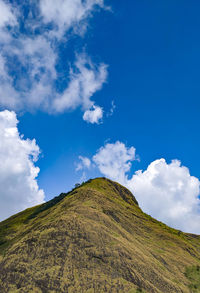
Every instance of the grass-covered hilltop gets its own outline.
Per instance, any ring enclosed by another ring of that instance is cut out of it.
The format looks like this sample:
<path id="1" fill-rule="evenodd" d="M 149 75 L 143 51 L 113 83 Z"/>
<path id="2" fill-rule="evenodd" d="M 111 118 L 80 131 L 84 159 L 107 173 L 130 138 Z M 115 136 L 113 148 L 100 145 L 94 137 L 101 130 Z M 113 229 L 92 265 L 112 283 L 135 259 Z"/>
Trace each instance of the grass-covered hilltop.
<path id="1" fill-rule="evenodd" d="M 0 292 L 46 292 L 86 292 L 91 293 L 114 292 L 154 292 L 166 293 L 177 292 L 200 292 L 200 236 L 184 233 L 171 228 L 143 213 L 131 192 L 119 184 L 103 178 L 98 178 L 85 183 L 67 194 L 63 194 L 44 204 L 28 209 L 0 223 Z"/>

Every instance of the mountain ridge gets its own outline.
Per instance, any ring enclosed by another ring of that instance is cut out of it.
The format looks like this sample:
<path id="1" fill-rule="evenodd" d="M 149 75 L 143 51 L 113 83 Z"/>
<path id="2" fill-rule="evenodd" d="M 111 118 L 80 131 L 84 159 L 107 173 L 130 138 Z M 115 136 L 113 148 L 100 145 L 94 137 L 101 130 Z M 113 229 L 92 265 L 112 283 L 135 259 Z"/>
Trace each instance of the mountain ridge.
<path id="1" fill-rule="evenodd" d="M 0 223 L 0 292 L 146 292 L 200 292 L 198 268 L 200 264 L 200 236 L 186 233 L 173 229 L 145 214 L 140 208 L 135 198 L 129 190 L 117 183 L 105 178 L 96 178 L 87 182 L 67 193 L 63 193 L 49 202 L 26 210 Z"/>

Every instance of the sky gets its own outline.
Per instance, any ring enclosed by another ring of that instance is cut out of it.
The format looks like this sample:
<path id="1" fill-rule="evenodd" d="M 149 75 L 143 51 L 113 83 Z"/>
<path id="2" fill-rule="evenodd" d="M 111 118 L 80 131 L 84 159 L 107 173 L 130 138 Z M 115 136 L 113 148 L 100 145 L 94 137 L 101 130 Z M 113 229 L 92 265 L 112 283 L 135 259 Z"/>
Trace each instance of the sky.
<path id="1" fill-rule="evenodd" d="M 200 85 L 199 80 L 200 72 L 200 21 L 199 14 L 200 4 L 195 1 L 165 1 L 129 0 L 125 1 L 99 0 L 40 0 L 34 1 L 0 0 L 0 221 L 26 208 L 43 202 L 71 189 L 75 183 L 101 176 L 105 176 L 126 186 L 132 191 L 144 212 L 173 227 L 188 232 L 200 234 L 200 167 L 200 142 L 199 131 Z"/>

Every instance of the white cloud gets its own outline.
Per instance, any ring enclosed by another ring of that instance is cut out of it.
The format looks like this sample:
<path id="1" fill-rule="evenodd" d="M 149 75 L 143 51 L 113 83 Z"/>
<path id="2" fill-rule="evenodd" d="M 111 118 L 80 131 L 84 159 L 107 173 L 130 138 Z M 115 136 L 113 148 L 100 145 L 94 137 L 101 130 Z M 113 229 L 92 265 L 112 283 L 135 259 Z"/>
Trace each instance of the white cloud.
<path id="1" fill-rule="evenodd" d="M 83 29 L 85 29 L 86 24 L 83 24 L 83 21 L 88 19 L 91 15 L 95 8 L 95 7 L 99 7 L 104 8 L 104 0 L 84 0 L 86 1 L 79 0 L 56 0 L 58 1 L 50 0 L 40 0 L 40 7 L 41 13 L 44 19 L 44 22 L 49 23 L 54 23 L 54 28 L 53 35 L 59 38 L 68 30 L 73 27 L 74 28 L 81 23 L 81 26 L 79 26 L 79 30 L 81 33 Z"/>
<path id="2" fill-rule="evenodd" d="M 94 106 L 90 109 L 85 111 L 83 116 L 83 120 L 84 120 L 90 123 L 94 124 L 94 123 L 98 124 L 100 123 L 103 116 L 103 111 L 101 107 L 93 105 Z"/>
<path id="3" fill-rule="evenodd" d="M 12 11 L 11 6 L 7 4 L 2 0 L 0 0 L 0 28 L 1 28 L 8 24 L 11 25 L 17 24 L 16 23 L 16 18 Z"/>
<path id="4" fill-rule="evenodd" d="M 37 183 L 36 178 L 40 170 L 34 164 L 37 160 L 40 152 L 39 148 L 34 140 L 24 139 L 19 133 L 17 127 L 18 120 L 15 113 L 7 110 L 0 112 L 0 221 L 26 208 L 44 202 L 44 194 L 43 190 L 40 190 Z"/>
<path id="5" fill-rule="evenodd" d="M 91 166 L 91 160 L 89 158 L 81 156 L 79 156 L 79 158 L 80 162 L 77 164 L 76 171 L 79 171 L 85 169 L 89 169 Z"/>
<path id="6" fill-rule="evenodd" d="M 20 99 L 19 95 L 13 87 L 12 84 L 12 79 L 9 75 L 6 67 L 5 60 L 1 54 L 0 52 L 0 105 L 5 107 L 8 108 L 15 108 L 15 109 L 19 108 L 20 104 Z"/>
<path id="7" fill-rule="evenodd" d="M 117 141 L 116 143 L 112 144 L 113 143 L 108 143 L 103 147 L 101 147 L 93 157 L 93 160 L 98 167 L 101 173 L 110 178 L 124 183 L 126 180 L 126 172 L 130 171 L 131 165 L 131 161 L 133 161 L 136 159 L 135 154 L 135 147 L 127 148 L 124 143 Z"/>
<path id="8" fill-rule="evenodd" d="M 188 232 L 200 234 L 200 202 L 199 198 L 200 194 L 200 181 L 195 177 L 190 175 L 189 169 L 181 165 L 181 161 L 175 160 L 168 164 L 164 159 L 154 160 L 145 171 L 140 170 L 136 172 L 132 176 L 128 177 L 132 164 L 131 162 L 137 159 L 135 155 L 135 148 L 129 148 L 120 142 L 118 141 L 112 144 L 107 144 L 99 149 L 93 159 L 100 172 L 111 179 L 119 182 L 131 190 L 135 196 L 144 212 L 148 213 L 155 218 L 175 228 Z"/>
<path id="9" fill-rule="evenodd" d="M 116 106 L 113 100 L 111 103 L 111 107 L 109 113 L 107 113 L 107 117 L 112 116 L 115 110 Z"/>
<path id="10" fill-rule="evenodd" d="M 24 84 L 22 79 L 21 89 L 24 90 L 24 98 L 23 105 L 27 104 L 27 108 L 34 109 L 41 108 L 46 111 L 49 111 L 52 95 L 56 91 L 53 87 L 55 81 L 57 77 L 57 73 L 55 68 L 57 56 L 51 45 L 50 41 L 49 41 L 42 36 L 37 36 L 39 37 L 33 39 L 27 38 L 22 41 L 23 51 L 23 56 L 20 54 L 17 55 L 21 58 L 21 62 L 28 70 L 29 79 L 26 87 L 26 79 Z"/>
<path id="11" fill-rule="evenodd" d="M 200 192 L 200 181 L 195 177 L 190 175 L 188 168 L 181 166 L 181 162 L 177 160 L 174 160 L 168 165 L 164 159 L 153 161 L 144 172 L 140 171 L 133 175 L 132 179 L 127 181 L 128 187 L 133 191 L 143 210 L 151 215 L 173 227 L 189 232 L 200 233 L 200 202 L 199 198 Z"/>
<path id="12" fill-rule="evenodd" d="M 79 106 L 81 106 L 84 110 L 92 107 L 94 103 L 91 100 L 91 98 L 95 92 L 101 89 L 103 84 L 106 80 L 107 76 L 107 66 L 104 64 L 100 64 L 98 67 L 94 65 L 90 59 L 85 55 L 79 55 L 75 64 L 75 70 L 71 69 L 69 85 L 62 95 L 60 95 L 54 100 L 53 104 L 53 108 L 57 112 L 62 112 L 66 110 L 73 109 Z"/>
<path id="13" fill-rule="evenodd" d="M 3 107 L 7 107 L 14 110 L 27 109 L 31 110 L 39 108 L 48 111 L 50 106 L 50 102 L 52 97 L 52 93 L 54 92 L 53 85 L 57 75 L 55 68 L 57 56 L 53 50 L 49 41 L 40 35 L 35 38 L 31 38 L 27 37 L 23 39 L 16 40 L 14 46 L 12 42 L 7 44 L 2 44 L 3 48 L 0 58 L 0 105 Z M 15 61 L 12 65 L 12 70 L 16 73 L 13 75 L 9 75 L 8 71 L 10 66 L 8 60 L 14 57 Z M 15 86 L 14 88 L 13 81 L 19 70 L 19 75 L 15 82 Z M 24 73 L 20 73 L 23 68 L 27 69 Z"/>
<path id="14" fill-rule="evenodd" d="M 101 89 L 107 78 L 107 66 L 101 62 L 97 67 L 86 54 L 78 54 L 74 64 L 71 62 L 71 69 L 68 73 L 64 73 L 69 82 L 62 93 L 57 87 L 59 83 L 58 74 L 59 52 L 58 48 L 63 39 L 61 37 L 71 29 L 77 29 L 77 25 L 85 28 L 88 20 L 92 14 L 96 7 L 104 8 L 104 4 L 103 0 L 64 0 L 52 1 L 41 0 L 34 4 L 30 1 L 29 5 L 30 11 L 27 17 L 23 13 L 22 4 L 13 9 L 7 2 L 0 0 L 0 17 L 2 15 L 0 22 L 0 44 L 1 48 L 0 65 L 0 104 L 1 108 L 7 108 L 11 110 L 26 110 L 30 111 L 39 109 L 47 112 L 51 114 L 59 113 L 80 107 L 83 112 L 93 107 L 94 103 L 91 99 L 95 92 Z M 28 33 L 23 33 L 20 29 L 19 20 L 23 21 Z M 47 30 L 46 24 L 51 23 Z M 64 61 L 69 64 L 69 59 Z M 9 29 L 7 25 L 13 26 Z"/>

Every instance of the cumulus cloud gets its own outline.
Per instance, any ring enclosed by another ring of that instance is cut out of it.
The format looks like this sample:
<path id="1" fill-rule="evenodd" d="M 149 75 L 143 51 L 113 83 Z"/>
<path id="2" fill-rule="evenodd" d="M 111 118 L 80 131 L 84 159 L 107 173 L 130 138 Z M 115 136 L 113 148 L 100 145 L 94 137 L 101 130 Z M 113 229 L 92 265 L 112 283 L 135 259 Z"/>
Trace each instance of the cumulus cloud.
<path id="1" fill-rule="evenodd" d="M 101 89 L 107 78 L 107 66 L 102 63 L 98 65 L 94 64 L 86 54 L 77 53 L 74 62 L 70 62 L 71 68 L 69 72 L 62 72 L 66 77 L 66 87 L 62 90 L 58 90 L 59 86 L 59 48 L 63 41 L 63 36 L 67 34 L 71 30 L 75 32 L 75 28 L 87 27 L 87 22 L 97 7 L 104 8 L 104 4 L 103 0 L 89 0 L 85 1 L 77 0 L 67 0 L 51 1 L 41 0 L 34 3 L 31 1 L 27 4 L 29 13 L 25 14 L 22 5 L 26 5 L 18 3 L 14 10 L 8 2 L 0 0 L 0 16 L 2 16 L 0 23 L 0 45 L 1 49 L 0 62 L 0 105 L 2 109 L 7 108 L 11 110 L 28 110 L 30 111 L 39 109 L 51 113 L 59 113 L 80 107 L 82 111 L 88 110 L 95 104 L 91 99 L 95 92 Z M 23 22 L 25 30 L 21 30 L 20 22 Z M 65 42 L 70 38 L 71 34 L 68 34 Z M 66 60 L 66 64 L 69 64 L 69 60 Z"/>
<path id="2" fill-rule="evenodd" d="M 175 160 L 168 164 L 164 159 L 160 159 L 151 163 L 145 171 L 137 171 L 128 183 L 129 188 L 134 191 L 134 193 L 140 203 L 141 207 L 148 213 L 171 226 L 184 231 L 189 232 L 200 233 L 200 202 L 199 198 L 200 192 L 200 181 L 195 177 L 190 175 L 189 169 L 181 165 L 181 161 Z"/>
<path id="3" fill-rule="evenodd" d="M 93 160 L 99 169 L 101 173 L 110 178 L 124 183 L 126 180 L 126 174 L 129 170 L 130 172 L 131 165 L 131 161 L 133 161 L 136 159 L 135 154 L 135 149 L 134 147 L 128 148 L 124 143 L 117 141 L 116 143 L 112 144 L 113 143 L 108 143 L 97 151 L 96 155 L 93 156 Z"/>
<path id="4" fill-rule="evenodd" d="M 101 173 L 111 179 L 119 182 L 131 190 L 135 196 L 144 212 L 148 213 L 155 218 L 175 228 L 188 232 L 200 234 L 200 202 L 199 198 L 200 194 L 200 182 L 198 178 L 191 176 L 188 168 L 181 165 L 181 162 L 177 160 L 173 160 L 168 164 L 165 159 L 159 159 L 151 162 L 145 171 L 140 170 L 131 175 L 130 172 L 133 161 L 137 159 L 134 147 L 128 148 L 122 142 L 117 141 L 116 143 L 109 143 L 99 149 L 92 159 Z"/>
<path id="5" fill-rule="evenodd" d="M 18 121 L 15 113 L 7 110 L 0 112 L 0 196 L 0 221 L 24 209 L 38 204 L 44 202 L 44 194 L 43 190 L 39 189 L 36 179 L 40 170 L 35 165 L 40 152 L 39 148 L 34 140 L 24 139 L 19 133 L 17 126 Z"/>
<path id="6" fill-rule="evenodd" d="M 93 123 L 99 124 L 102 120 L 103 115 L 103 111 L 101 107 L 93 105 L 94 106 L 90 109 L 85 111 L 83 116 L 83 120 L 84 120 L 90 123 L 95 124 Z"/>

